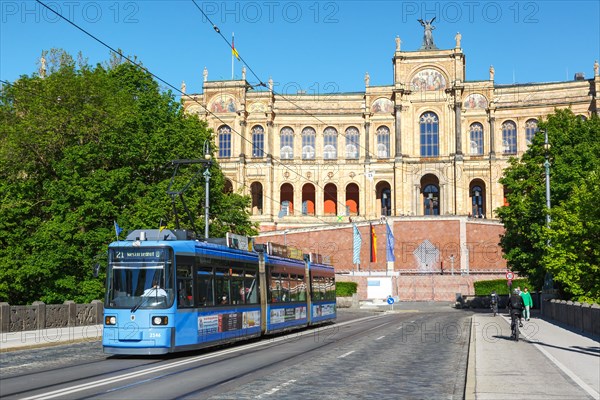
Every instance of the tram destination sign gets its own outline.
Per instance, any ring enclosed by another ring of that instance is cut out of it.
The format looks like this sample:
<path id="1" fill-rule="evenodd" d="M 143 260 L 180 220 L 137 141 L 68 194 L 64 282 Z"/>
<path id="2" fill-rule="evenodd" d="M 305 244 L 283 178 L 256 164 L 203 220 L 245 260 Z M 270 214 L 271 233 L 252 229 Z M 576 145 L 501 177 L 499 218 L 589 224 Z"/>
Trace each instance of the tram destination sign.
<path id="1" fill-rule="evenodd" d="M 159 260 L 164 258 L 165 249 L 149 249 L 139 248 L 137 249 L 114 249 L 114 261 L 122 261 L 147 260 Z"/>

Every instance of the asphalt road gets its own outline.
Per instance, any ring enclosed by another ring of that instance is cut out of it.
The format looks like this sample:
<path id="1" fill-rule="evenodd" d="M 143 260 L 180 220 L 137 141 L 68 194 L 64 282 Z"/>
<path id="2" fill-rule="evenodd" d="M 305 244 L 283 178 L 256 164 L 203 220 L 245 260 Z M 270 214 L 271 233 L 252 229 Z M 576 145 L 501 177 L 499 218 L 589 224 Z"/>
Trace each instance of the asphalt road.
<path id="1" fill-rule="evenodd" d="M 470 329 L 470 313 L 454 310 L 447 306 L 422 304 L 409 306 L 399 312 L 388 313 L 339 310 L 337 324 L 214 349 L 157 357 L 128 357 L 103 355 L 99 341 L 40 349 L 33 349 L 0 354 L 0 396 L 4 399 L 94 398 L 113 399 L 300 399 L 315 398 L 332 399 L 347 398 L 374 399 L 425 398 L 450 399 L 463 398 Z"/>

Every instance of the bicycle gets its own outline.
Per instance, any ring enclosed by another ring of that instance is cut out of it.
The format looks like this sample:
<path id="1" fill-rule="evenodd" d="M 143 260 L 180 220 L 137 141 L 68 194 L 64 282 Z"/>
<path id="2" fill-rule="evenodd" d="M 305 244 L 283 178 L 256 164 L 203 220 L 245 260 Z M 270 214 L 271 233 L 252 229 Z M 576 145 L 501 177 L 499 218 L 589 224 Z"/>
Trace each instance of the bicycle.
<path id="1" fill-rule="evenodd" d="M 517 343 L 519 340 L 519 316 L 520 314 L 515 312 L 511 312 L 511 338 L 513 338 Z"/>
<path id="2" fill-rule="evenodd" d="M 497 302 L 495 303 L 491 303 L 490 306 L 491 310 L 492 310 L 494 318 L 498 313 L 498 304 Z"/>

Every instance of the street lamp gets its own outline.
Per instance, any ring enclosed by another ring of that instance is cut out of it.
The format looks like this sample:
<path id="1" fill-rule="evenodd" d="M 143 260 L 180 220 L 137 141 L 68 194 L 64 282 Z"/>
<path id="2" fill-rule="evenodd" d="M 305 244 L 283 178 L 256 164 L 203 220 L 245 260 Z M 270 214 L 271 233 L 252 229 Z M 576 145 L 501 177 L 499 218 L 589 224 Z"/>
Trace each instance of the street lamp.
<path id="1" fill-rule="evenodd" d="M 205 170 L 203 174 L 205 178 L 205 239 L 208 239 L 209 235 L 209 183 L 211 176 L 210 171 L 211 161 L 210 144 L 208 140 L 205 140 L 204 145 Z"/>
<path id="2" fill-rule="evenodd" d="M 545 160 L 544 164 L 545 170 L 546 197 L 546 205 L 547 209 L 546 216 L 546 226 L 549 230 L 551 217 L 550 216 L 551 205 L 550 194 L 550 170 L 549 153 L 550 145 L 548 141 L 548 135 L 547 130 L 544 130 L 544 138 Z"/>

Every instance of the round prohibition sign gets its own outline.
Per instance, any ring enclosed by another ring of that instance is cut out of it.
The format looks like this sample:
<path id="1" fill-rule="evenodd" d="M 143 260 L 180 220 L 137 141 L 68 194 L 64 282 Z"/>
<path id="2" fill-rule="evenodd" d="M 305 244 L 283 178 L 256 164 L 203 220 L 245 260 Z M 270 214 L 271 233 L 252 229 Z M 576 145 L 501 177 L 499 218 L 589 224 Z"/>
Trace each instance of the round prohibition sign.
<path id="1" fill-rule="evenodd" d="M 506 273 L 506 279 L 508 280 L 512 280 L 514 277 L 514 273 L 509 271 L 509 272 Z"/>

